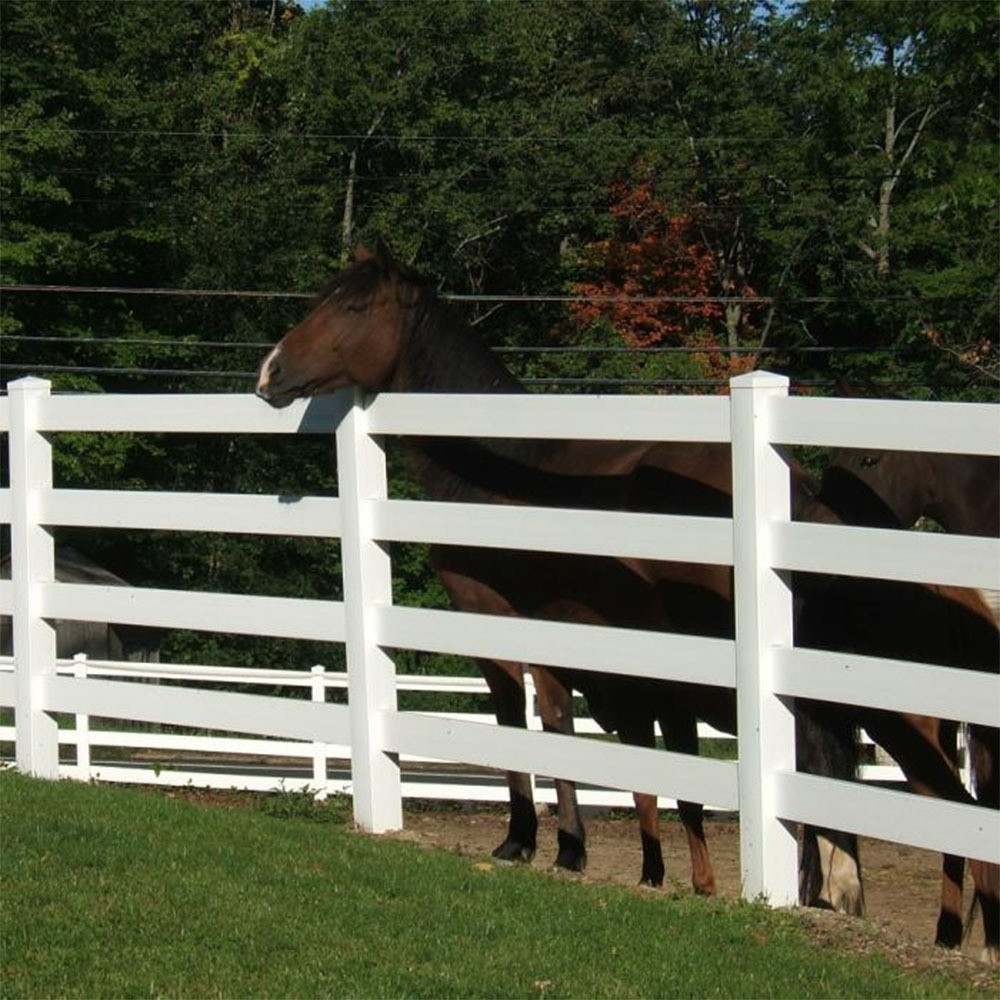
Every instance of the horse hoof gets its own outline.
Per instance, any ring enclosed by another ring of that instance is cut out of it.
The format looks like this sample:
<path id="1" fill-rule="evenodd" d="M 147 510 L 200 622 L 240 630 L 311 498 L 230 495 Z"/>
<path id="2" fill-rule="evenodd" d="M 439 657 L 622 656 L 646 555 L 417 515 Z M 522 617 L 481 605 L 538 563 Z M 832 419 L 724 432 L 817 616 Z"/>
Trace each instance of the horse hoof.
<path id="1" fill-rule="evenodd" d="M 515 863 L 530 863 L 534 857 L 535 851 L 534 846 L 525 845 L 509 838 L 492 851 L 492 856 L 500 861 Z"/>
<path id="2" fill-rule="evenodd" d="M 1000 946 L 992 945 L 984 947 L 982 951 L 980 957 L 982 961 L 992 966 L 996 966 L 1000 965 Z"/>
<path id="3" fill-rule="evenodd" d="M 644 861 L 641 872 L 640 881 L 640 885 L 647 886 L 651 888 L 659 888 L 663 885 L 665 874 L 665 868 L 662 862 L 662 858 L 657 861 L 649 862 Z"/>
<path id="4" fill-rule="evenodd" d="M 554 862 L 554 867 L 562 869 L 577 872 L 585 871 L 587 858 L 586 851 L 576 848 L 563 848 L 560 849 Z"/>
<path id="5" fill-rule="evenodd" d="M 859 886 L 857 887 L 850 886 L 842 889 L 833 896 L 832 905 L 835 910 L 856 917 L 864 916 L 865 911 L 864 898 Z"/>
<path id="6" fill-rule="evenodd" d="M 833 910 L 853 916 L 863 916 L 865 909 L 859 862 L 855 856 L 826 837 L 821 835 L 817 839 L 823 882 L 819 892 L 819 898 L 827 903 Z"/>
<path id="7" fill-rule="evenodd" d="M 939 918 L 936 931 L 935 944 L 941 947 L 952 949 L 960 947 L 962 942 L 962 934 L 963 930 L 961 917 L 955 913 L 942 912 Z"/>
<path id="8" fill-rule="evenodd" d="M 570 871 L 579 872 L 585 870 L 587 857 L 583 838 L 561 829 L 557 833 L 558 852 L 554 863 L 555 867 Z"/>

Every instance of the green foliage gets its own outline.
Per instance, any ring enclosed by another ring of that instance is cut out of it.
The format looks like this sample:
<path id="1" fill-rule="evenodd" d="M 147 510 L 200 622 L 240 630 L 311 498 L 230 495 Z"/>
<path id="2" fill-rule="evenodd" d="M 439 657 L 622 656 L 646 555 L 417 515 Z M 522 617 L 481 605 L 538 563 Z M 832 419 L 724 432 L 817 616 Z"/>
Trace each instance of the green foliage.
<path id="1" fill-rule="evenodd" d="M 583 885 L 381 838 L 358 836 L 336 821 L 317 826 L 312 815 L 276 818 L 249 810 L 210 809 L 131 789 L 38 781 L 3 772 L 0 785 L 4 848 L 0 855 L 2 997 L 190 996 L 515 997 L 654 997 L 677 996 L 766 997 L 975 996 L 977 991 L 945 977 L 921 977 L 902 971 L 880 955 L 852 958 L 810 942 L 794 916 L 764 907 Z"/>
<path id="2" fill-rule="evenodd" d="M 347 796 L 337 795 L 319 801 L 309 788 L 295 791 L 284 789 L 273 794 L 257 796 L 253 799 L 255 809 L 265 816 L 278 819 L 289 819 L 316 823 L 345 825 L 351 819 L 351 801 Z"/>
<path id="3" fill-rule="evenodd" d="M 910 395 L 995 400 L 998 376 L 997 13 L 993 0 L 773 4 L 523 0 L 517 3 L 332 2 L 306 10 L 286 0 L 170 0 L 166 2 L 7 0 L 0 5 L 0 278 L 9 283 L 312 292 L 359 242 L 382 236 L 450 291 L 513 296 L 566 291 L 587 280 L 587 247 L 616 236 L 614 186 L 641 178 L 669 214 L 694 219 L 691 238 L 713 259 L 714 295 L 750 290 L 774 305 L 726 305 L 718 340 L 769 351 L 758 362 L 804 380 L 877 379 Z M 247 391 L 263 349 L 304 312 L 301 299 L 237 297 L 7 293 L 0 307 L 3 381 L 34 371 L 51 376 L 57 391 L 154 392 Z M 59 485 L 295 494 L 335 493 L 329 442 L 165 438 L 146 435 L 57 435 L 53 444 Z M 135 584 L 334 597 L 340 588 L 336 547 L 302 542 L 123 532 L 74 535 L 74 544 Z M 623 334 L 604 318 L 582 330 L 569 324 L 566 303 L 456 303 L 490 344 L 507 348 L 588 347 L 604 352 L 507 355 L 517 375 L 587 390 L 586 379 L 624 390 L 687 391 L 676 383 L 705 374 L 697 358 L 680 352 L 615 353 Z M 201 660 L 281 660 L 282 645 L 187 634 L 170 637 L 168 652 Z M 436 608 L 446 602 L 418 546 L 396 552 L 396 600 Z M 413 494 L 404 464 L 392 457 L 392 494 Z M 404 669 L 440 669 L 441 661 L 407 653 Z M 853 354 L 801 354 L 801 347 L 867 347 Z M 329 661 L 330 650 L 301 648 L 297 658 Z"/>

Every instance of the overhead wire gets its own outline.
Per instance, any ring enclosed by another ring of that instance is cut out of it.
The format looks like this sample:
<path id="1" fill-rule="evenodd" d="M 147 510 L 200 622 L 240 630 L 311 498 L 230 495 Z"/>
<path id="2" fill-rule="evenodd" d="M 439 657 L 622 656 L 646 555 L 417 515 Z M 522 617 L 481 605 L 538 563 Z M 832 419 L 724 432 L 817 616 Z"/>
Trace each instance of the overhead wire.
<path id="1" fill-rule="evenodd" d="M 719 388 L 730 384 L 727 378 L 625 378 L 603 377 L 543 377 L 527 376 L 518 379 L 525 386 L 536 388 L 554 388 L 565 387 L 601 389 L 706 387 Z M 257 372 L 233 372 L 132 368 L 108 368 L 95 366 L 21 365 L 0 365 L 0 370 L 47 374 L 111 375 L 121 377 L 181 377 L 236 380 L 251 382 L 256 380 Z M 890 388 L 933 387 L 930 383 L 918 380 L 872 379 L 872 385 Z M 792 376 L 789 381 L 792 387 L 830 388 L 836 384 L 834 379 L 798 378 Z M 0 386 L 0 395 L 6 394 L 6 386 Z"/>
<path id="2" fill-rule="evenodd" d="M 779 303 L 828 304 L 865 302 L 884 303 L 915 303 L 969 301 L 994 302 L 995 298 L 988 296 L 950 295 L 916 296 L 911 295 L 807 296 L 783 296 L 749 295 L 744 296 L 680 295 L 606 295 L 579 293 L 571 294 L 534 294 L 445 293 L 440 293 L 440 298 L 456 302 L 507 303 L 561 303 L 590 302 L 608 304 L 722 304 L 767 305 Z M 0 285 L 0 294 L 12 292 L 22 293 L 99 294 L 198 297 L 225 297 L 307 299 L 316 298 L 315 292 L 260 290 L 149 287 L 12 283 Z"/>
<path id="3" fill-rule="evenodd" d="M 45 135 L 115 136 L 206 139 L 243 140 L 272 142 L 276 139 L 314 141 L 362 141 L 370 144 L 389 142 L 402 143 L 425 142 L 485 144 L 506 144 L 529 143 L 556 144 L 600 143 L 620 145 L 654 145 L 676 142 L 677 136 L 664 133 L 653 135 L 613 135 L 598 131 L 569 135 L 507 134 L 475 135 L 451 133 L 402 133 L 259 131 L 240 130 L 74 128 L 60 125 L 46 128 Z M 741 145 L 784 143 L 803 143 L 815 140 L 811 135 L 781 136 L 759 134 L 753 135 L 684 136 L 686 142 Z M 39 126 L 34 123 L 26 126 L 4 126 L 0 134 L 38 131 Z"/>
<path id="4" fill-rule="evenodd" d="M 500 345 L 490 348 L 494 353 L 520 355 L 563 355 L 580 354 L 600 356 L 614 355 L 701 354 L 711 351 L 720 351 L 728 354 L 795 353 L 902 353 L 913 348 L 906 346 L 799 345 L 795 346 L 663 345 L 658 344 L 644 347 L 588 345 Z M 151 348 L 181 347 L 204 349 L 247 349 L 260 350 L 270 346 L 265 342 L 239 342 L 141 338 L 85 337 L 73 336 L 8 334 L 0 336 L 0 342 L 58 343 L 68 346 L 87 345 L 127 346 L 143 346 Z"/>
<path id="5" fill-rule="evenodd" d="M 738 355 L 778 354 L 783 355 L 822 354 L 903 354 L 918 349 L 919 345 L 829 345 L 807 344 L 787 346 L 659 345 L 641 348 L 603 345 L 505 345 L 492 348 L 496 353 L 517 356 L 566 356 L 589 357 L 630 356 L 636 359 L 649 355 L 722 353 Z M 46 343 L 74 347 L 140 347 L 147 350 L 177 349 L 225 351 L 240 350 L 264 351 L 269 345 L 265 342 L 186 339 L 124 338 L 54 335 L 8 334 L 0 336 L 0 343 Z M 310 299 L 315 295 L 305 292 L 226 289 L 187 289 L 121 286 L 21 285 L 0 286 L 0 292 L 21 292 L 210 297 L 246 297 L 270 299 Z M 251 380 L 256 372 L 236 370 L 81 365 L 0 363 L 0 372 L 46 372 L 56 374 L 112 375 L 119 377 L 201 378 Z M 717 303 L 767 304 L 777 300 L 766 297 L 700 296 L 663 296 L 505 295 L 446 294 L 441 297 L 461 302 L 541 303 L 586 301 L 612 303 Z M 723 385 L 725 380 L 617 378 L 553 376 L 525 378 L 525 384 L 537 386 L 650 387 Z M 783 301 L 822 303 L 856 300 L 842 297 L 805 297 Z M 898 295 L 883 300 L 922 302 L 927 301 Z M 796 384 L 827 384 L 822 380 L 799 380 Z M 944 301 L 968 300 L 968 296 L 940 297 Z"/>

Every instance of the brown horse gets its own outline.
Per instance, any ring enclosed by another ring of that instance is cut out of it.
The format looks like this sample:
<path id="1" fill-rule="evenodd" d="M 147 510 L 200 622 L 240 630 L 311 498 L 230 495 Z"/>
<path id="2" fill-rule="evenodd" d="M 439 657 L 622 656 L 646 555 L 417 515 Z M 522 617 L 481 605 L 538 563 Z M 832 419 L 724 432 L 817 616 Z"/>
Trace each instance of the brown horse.
<path id="1" fill-rule="evenodd" d="M 992 611 L 974 589 L 938 586 L 887 584 L 883 581 L 852 581 L 847 592 L 831 603 L 839 616 L 848 615 L 850 625 L 824 614 L 816 621 L 810 621 L 808 608 L 798 623 L 798 639 L 803 645 L 831 646 L 828 640 L 846 637 L 860 651 L 930 663 L 946 663 L 975 670 L 996 670 L 996 629 Z M 913 715 L 894 717 L 888 713 L 858 709 L 855 719 L 874 739 L 900 761 L 912 787 L 919 793 L 972 802 L 962 789 L 957 762 L 957 723 Z M 896 515 L 868 485 L 839 466 L 831 465 L 824 475 L 819 501 L 807 514 L 807 519 L 825 521 L 833 511 L 838 522 L 873 527 L 900 528 Z M 987 726 L 969 726 L 969 751 L 979 804 L 1000 808 L 1000 776 L 996 768 L 998 731 Z M 952 946 L 961 942 L 964 858 L 945 854 L 943 862 L 941 907 L 936 936 L 937 943 Z M 973 860 L 976 901 L 982 906 L 989 958 L 995 962 L 998 921 L 997 898 L 1000 893 L 1000 869 Z M 888 637 L 884 624 L 887 613 L 907 625 Z M 932 767 L 908 765 L 929 753 L 936 758 Z M 900 738 L 914 743 L 908 748 L 899 748 Z M 813 604 L 811 611 L 814 617 L 821 607 Z"/>
<path id="2" fill-rule="evenodd" d="M 423 280 L 382 253 L 364 258 L 337 276 L 315 310 L 262 363 L 257 393 L 274 405 L 355 383 L 372 390 L 456 392 L 524 392 L 523 388 L 465 326 L 456 321 Z M 426 493 L 433 499 L 730 515 L 729 451 L 720 446 L 426 438 L 411 441 L 417 474 Z M 434 545 L 430 560 L 456 608 L 468 611 L 655 629 L 673 628 L 713 635 L 732 635 L 730 567 L 686 566 L 679 581 L 675 566 L 644 561 Z M 646 732 L 649 681 L 534 666 L 533 670 L 544 729 L 572 733 L 572 688 L 583 691 L 598 722 L 628 741 L 652 746 L 653 731 Z M 504 860 L 529 860 L 535 852 L 537 821 L 529 776 L 511 771 L 508 776 L 511 809 L 508 836 L 494 853 Z M 480 659 L 499 723 L 525 727 L 525 697 L 521 664 Z M 559 866 L 578 871 L 586 865 L 585 836 L 572 783 L 557 779 Z M 642 881 L 661 885 L 663 874 L 655 796 L 635 794 L 643 835 Z M 709 893 L 715 889 L 700 821 L 691 803 L 679 804 L 690 838 L 696 890 Z M 674 718 L 669 704 L 658 719 L 672 749 L 696 751 L 695 719 Z M 717 689 L 720 703 L 700 705 L 706 719 L 735 715 L 734 692 Z M 678 588 L 684 600 L 681 616 L 670 613 Z"/>
<path id="3" fill-rule="evenodd" d="M 922 517 L 930 517 L 949 533 L 994 537 L 1000 536 L 1000 458 L 991 456 L 867 449 L 836 448 L 832 450 L 825 479 L 826 490 L 839 493 L 853 523 L 896 528 L 911 528 Z M 946 855 L 944 862 L 941 914 L 938 937 L 942 937 L 941 923 L 948 920 L 953 928 L 960 917 L 964 859 Z M 838 381 L 838 393 L 851 398 L 871 398 L 871 393 L 860 392 L 844 380 Z M 993 782 L 983 782 L 983 788 L 977 789 L 980 798 L 996 805 L 998 796 Z M 984 594 L 988 612 L 998 621 L 997 593 Z M 970 732 L 970 754 L 977 754 L 980 731 Z M 954 929 L 943 936 L 955 938 Z"/>
<path id="4" fill-rule="evenodd" d="M 275 406 L 354 383 L 372 391 L 519 392 L 523 388 L 417 276 L 381 251 L 340 273 L 305 320 L 287 334 L 261 365 L 257 393 Z M 728 517 L 731 513 L 730 456 L 726 447 L 700 444 L 637 444 L 435 438 L 412 440 L 419 478 L 429 496 L 440 499 L 598 507 Z M 436 545 L 430 557 L 455 606 L 464 610 L 725 636 L 732 636 L 731 568 Z M 584 693 L 598 722 L 627 741 L 651 746 L 657 721 L 669 748 L 697 752 L 696 721 L 700 717 L 730 731 L 735 728 L 735 692 L 707 685 L 679 684 L 581 671 L 533 667 L 544 727 L 552 731 L 572 732 L 572 688 Z M 508 774 L 512 802 L 508 836 L 494 853 L 503 858 L 528 859 L 534 854 L 537 821 L 527 775 Z M 482 661 L 500 723 L 525 725 L 524 682 L 519 663 Z M 579 869 L 585 862 L 584 832 L 571 783 L 559 780 L 559 865 Z M 697 803 L 679 804 L 689 841 L 695 889 L 708 893 L 715 887 Z M 643 880 L 657 885 L 663 879 L 655 798 L 636 794 L 643 843 Z M 816 707 L 801 729 L 824 733 L 828 743 L 839 740 L 822 705 Z M 818 740 L 805 742 L 804 767 L 824 773 L 840 773 L 816 747 Z M 815 502 L 800 471 L 793 475 L 793 506 L 799 513 Z M 855 864 L 847 875 L 856 888 L 835 890 L 826 902 L 860 901 L 860 878 Z M 830 891 L 828 877 L 803 877 L 803 885 L 819 900 Z M 848 858 L 857 858 L 849 839 L 844 844 Z"/>
<path id="5" fill-rule="evenodd" d="M 902 527 L 912 527 L 922 515 L 931 517 L 950 533 L 995 537 L 1000 536 L 1000 457 L 841 448 L 831 451 L 830 465 L 854 475 L 872 489 L 892 512 Z"/>
<path id="6" fill-rule="evenodd" d="M 1000 534 L 1000 457 L 991 456 L 841 448 L 831 451 L 829 468 L 850 473 L 875 493 L 901 527 L 910 528 L 923 516 L 933 518 L 946 532 L 997 538 Z M 871 398 L 848 383 L 840 380 L 837 387 L 841 394 L 853 398 Z"/>

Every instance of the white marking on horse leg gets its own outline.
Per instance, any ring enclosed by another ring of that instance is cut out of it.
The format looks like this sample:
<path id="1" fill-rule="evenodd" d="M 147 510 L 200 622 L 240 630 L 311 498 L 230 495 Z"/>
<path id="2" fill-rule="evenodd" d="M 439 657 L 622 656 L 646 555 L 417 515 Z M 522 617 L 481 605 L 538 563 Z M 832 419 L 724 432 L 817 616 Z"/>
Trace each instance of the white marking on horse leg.
<path id="1" fill-rule="evenodd" d="M 822 835 L 817 835 L 817 843 L 822 874 L 822 887 L 818 897 L 835 910 L 853 915 L 861 915 L 864 911 L 864 904 L 859 867 L 856 861 L 844 850 Z"/>

